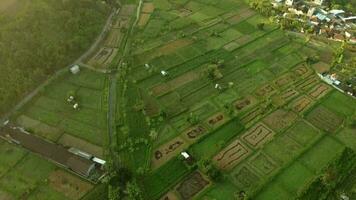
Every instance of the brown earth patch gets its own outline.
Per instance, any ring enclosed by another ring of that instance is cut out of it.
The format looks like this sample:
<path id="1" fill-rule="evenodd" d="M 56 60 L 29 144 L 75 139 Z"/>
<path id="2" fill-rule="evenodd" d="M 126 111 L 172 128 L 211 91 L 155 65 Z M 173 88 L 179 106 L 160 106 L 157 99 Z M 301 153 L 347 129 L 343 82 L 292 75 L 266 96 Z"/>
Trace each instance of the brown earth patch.
<path id="1" fill-rule="evenodd" d="M 327 132 L 329 132 L 333 133 L 341 126 L 343 122 L 343 118 L 337 115 L 333 112 L 322 106 L 318 106 L 318 107 L 311 111 L 306 118 L 312 124 L 318 128 Z"/>
<path id="2" fill-rule="evenodd" d="M 140 18 L 138 22 L 138 26 L 141 27 L 145 26 L 148 22 L 150 18 L 151 14 L 148 14 L 144 13 L 140 15 Z"/>
<path id="3" fill-rule="evenodd" d="M 121 34 L 121 29 L 111 29 L 105 41 L 105 44 L 104 45 L 108 47 L 116 48 L 120 46 L 121 40 L 123 36 L 122 32 Z"/>
<path id="4" fill-rule="evenodd" d="M 169 192 L 163 196 L 160 200 L 179 200 L 179 199 L 175 193 L 171 191 Z"/>
<path id="5" fill-rule="evenodd" d="M 293 74 L 289 73 L 288 73 L 286 74 L 285 74 L 276 79 L 274 82 L 275 83 L 277 87 L 281 87 L 281 88 L 292 84 L 294 81 L 294 79 Z"/>
<path id="6" fill-rule="evenodd" d="M 161 96 L 170 92 L 186 84 L 199 78 L 200 76 L 200 74 L 196 71 L 191 71 L 189 72 L 184 74 L 172 80 L 165 83 L 162 83 L 153 87 L 151 90 L 154 96 Z"/>
<path id="7" fill-rule="evenodd" d="M 291 106 L 292 110 L 298 113 L 301 113 L 305 111 L 312 105 L 313 101 L 308 97 L 304 95 L 300 97 L 291 103 Z"/>
<path id="8" fill-rule="evenodd" d="M 308 94 L 315 99 L 319 99 L 326 95 L 327 93 L 331 91 L 331 88 L 327 85 L 323 83 L 320 84 L 316 86 L 310 91 L 309 92 Z"/>
<path id="9" fill-rule="evenodd" d="M 192 127 L 183 132 L 182 137 L 191 143 L 192 143 L 197 140 L 201 137 L 206 133 L 208 132 L 206 127 L 205 129 L 205 127 L 201 125 L 197 125 L 197 126 Z"/>
<path id="10" fill-rule="evenodd" d="M 299 84 L 296 86 L 300 89 L 304 91 L 307 91 L 308 90 L 320 82 L 318 78 L 314 76 L 313 76 L 309 78 L 305 80 L 304 80 Z"/>
<path id="11" fill-rule="evenodd" d="M 0 190 L 0 200 L 13 200 L 16 198 L 12 197 L 12 195 L 4 191 Z"/>
<path id="12" fill-rule="evenodd" d="M 74 147 L 78 149 L 91 154 L 97 157 L 102 158 L 103 158 L 103 149 L 100 147 L 90 143 L 86 141 L 68 134 L 63 134 L 58 141 L 58 143 L 64 146 L 69 147 Z"/>
<path id="13" fill-rule="evenodd" d="M 120 10 L 119 15 L 120 16 L 126 16 L 128 17 L 133 15 L 134 13 L 135 15 L 136 9 L 136 5 L 134 4 L 125 4 L 127 5 L 123 5 Z"/>
<path id="14" fill-rule="evenodd" d="M 265 125 L 262 123 L 258 123 L 258 124 L 251 128 L 244 134 L 242 136 L 243 139 L 249 144 L 255 148 L 259 148 L 260 147 L 264 144 L 273 139 L 273 137 L 275 134 L 275 132 L 274 132 Z"/>
<path id="15" fill-rule="evenodd" d="M 204 178 L 202 174 L 196 171 L 197 172 L 195 172 L 183 181 L 177 186 L 176 190 L 182 198 L 182 199 L 187 200 L 191 199 L 206 188 L 209 184 L 210 182 Z"/>
<path id="16" fill-rule="evenodd" d="M 329 71 L 331 66 L 328 64 L 323 62 L 319 62 L 313 65 L 312 66 L 316 72 L 320 73 L 321 74 L 325 72 L 328 72 Z"/>
<path id="17" fill-rule="evenodd" d="M 145 13 L 152 13 L 154 11 L 155 7 L 153 3 L 144 3 L 142 8 L 142 12 Z"/>
<path id="18" fill-rule="evenodd" d="M 277 110 L 263 119 L 263 122 L 273 130 L 277 132 L 279 132 L 283 130 L 293 124 L 296 119 L 297 119 L 297 115 L 296 114 L 292 112 L 280 109 L 278 110 Z"/>
<path id="19" fill-rule="evenodd" d="M 89 65 L 98 68 L 104 68 L 109 64 L 110 64 L 113 59 L 116 55 L 118 51 L 118 49 L 116 48 L 102 47 L 97 53 L 96 55 L 91 58 L 88 62 Z"/>
<path id="20" fill-rule="evenodd" d="M 214 129 L 218 128 L 219 127 L 224 124 L 225 124 L 225 122 L 229 120 L 228 115 L 227 117 L 224 113 L 220 112 L 221 113 L 218 113 L 208 118 L 206 121 L 207 124 Z"/>
<path id="21" fill-rule="evenodd" d="M 193 43 L 194 41 L 190 39 L 186 38 L 181 38 L 183 39 L 180 39 L 170 42 L 167 44 L 159 48 L 157 51 L 165 55 L 169 54 L 174 52 L 179 48 L 185 47 Z"/>
<path id="22" fill-rule="evenodd" d="M 258 96 L 264 97 L 269 96 L 270 96 L 276 92 L 277 90 L 269 84 L 267 84 L 256 90 L 255 94 Z"/>
<path id="23" fill-rule="evenodd" d="M 281 98 L 287 102 L 294 98 L 295 97 L 299 95 L 299 92 L 293 89 L 286 89 L 288 90 L 283 91 L 280 96 L 281 96 Z"/>
<path id="24" fill-rule="evenodd" d="M 184 139 L 179 136 L 166 143 L 161 146 L 153 151 L 154 153 L 152 160 L 152 164 L 153 168 L 157 168 L 162 165 L 175 156 L 179 154 L 182 150 L 188 146 L 188 144 Z"/>
<path id="25" fill-rule="evenodd" d="M 73 199 L 80 199 L 88 192 L 93 188 L 93 186 L 87 182 L 84 181 L 77 177 L 62 170 L 55 170 L 57 171 L 52 172 L 49 177 L 49 186 L 55 190 L 56 191 L 63 194 L 68 198 Z"/>
<path id="26" fill-rule="evenodd" d="M 242 99 L 240 99 L 234 102 L 235 107 L 238 112 L 241 112 L 252 106 L 253 106 L 257 103 L 257 99 L 252 96 L 247 96 Z"/>
<path id="27" fill-rule="evenodd" d="M 251 150 L 240 142 L 241 141 L 237 139 L 230 144 L 217 154 L 213 159 L 213 160 L 220 169 L 226 170 L 230 170 L 233 168 L 248 156 L 251 152 Z"/>
<path id="28" fill-rule="evenodd" d="M 312 72 L 312 70 L 308 67 L 305 65 L 300 65 L 298 66 L 293 70 L 295 74 L 299 77 L 305 77 L 311 74 Z"/>

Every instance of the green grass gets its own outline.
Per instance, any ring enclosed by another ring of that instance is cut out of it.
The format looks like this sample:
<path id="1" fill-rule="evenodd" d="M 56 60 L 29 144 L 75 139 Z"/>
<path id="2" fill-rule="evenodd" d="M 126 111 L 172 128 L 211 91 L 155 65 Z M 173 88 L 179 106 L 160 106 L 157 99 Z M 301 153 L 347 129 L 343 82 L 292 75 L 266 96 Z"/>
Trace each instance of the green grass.
<path id="1" fill-rule="evenodd" d="M 356 101 L 350 97 L 346 96 L 346 95 L 339 92 L 339 91 L 335 91 L 325 99 L 322 103 L 325 107 L 341 115 L 346 116 L 351 116 L 356 114 Z"/>
<path id="2" fill-rule="evenodd" d="M 168 162 L 164 165 L 158 169 L 152 172 L 146 177 L 143 180 L 143 184 L 145 188 L 145 195 L 147 195 L 149 200 L 150 199 L 156 199 L 158 198 L 166 192 L 171 187 L 175 184 L 182 178 L 190 172 L 183 162 L 177 158 L 174 158 Z"/>
<path id="3" fill-rule="evenodd" d="M 314 141 L 321 136 L 321 135 L 320 131 L 308 124 L 304 121 L 298 121 L 288 130 L 286 132 L 287 135 L 292 138 L 297 142 L 305 147 L 306 146 L 310 144 Z"/>
<path id="4" fill-rule="evenodd" d="M 300 162 L 304 164 L 307 168 L 314 171 L 315 172 L 319 172 L 333 159 L 343 150 L 344 145 L 339 143 L 339 142 L 328 136 L 326 136 L 323 138 L 307 152 L 301 157 L 299 158 Z"/>
<path id="5" fill-rule="evenodd" d="M 7 171 L 12 169 L 12 167 L 24 157 L 26 153 L 26 151 L 20 148 L 16 148 L 16 147 L 6 142 L 1 140 L 0 143 L 0 159 L 2 160 L 0 163 L 0 176 L 4 175 L 8 172 Z"/>
<path id="6" fill-rule="evenodd" d="M 228 123 L 224 125 L 215 131 L 211 133 L 205 138 L 202 141 L 195 144 L 191 147 L 193 154 L 199 158 L 209 158 L 213 156 L 215 154 L 222 148 L 235 136 L 242 132 L 244 128 L 243 127 L 235 118 Z"/>
<path id="7" fill-rule="evenodd" d="M 237 192 L 237 190 L 235 186 L 230 182 L 225 180 L 225 181 L 214 184 L 208 191 L 196 199 L 203 200 L 221 200 L 234 199 Z"/>
<path id="8" fill-rule="evenodd" d="M 265 187 L 263 191 L 256 196 L 255 200 L 282 200 L 293 199 L 293 195 L 292 195 L 287 191 L 281 187 L 278 183 L 274 182 L 270 183 Z"/>
<path id="9" fill-rule="evenodd" d="M 344 129 L 337 133 L 336 137 L 341 141 L 347 146 L 348 146 L 354 150 L 355 152 L 356 150 L 356 133 L 355 135 L 356 129 L 354 128 L 348 127 L 344 128 Z"/>
<path id="10" fill-rule="evenodd" d="M 274 182 L 286 189 L 287 191 L 296 196 L 298 191 L 304 187 L 313 177 L 314 176 L 313 172 L 300 163 L 295 161 L 292 165 L 287 168 L 275 178 Z"/>

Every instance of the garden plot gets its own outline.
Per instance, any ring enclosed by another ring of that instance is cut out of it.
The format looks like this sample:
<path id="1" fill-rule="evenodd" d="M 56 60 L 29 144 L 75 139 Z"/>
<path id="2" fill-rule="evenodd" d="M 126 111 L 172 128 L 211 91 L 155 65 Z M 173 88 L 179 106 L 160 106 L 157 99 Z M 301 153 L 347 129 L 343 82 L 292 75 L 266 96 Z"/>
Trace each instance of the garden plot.
<path id="1" fill-rule="evenodd" d="M 183 139 L 181 137 L 177 137 L 159 147 L 158 149 L 154 150 L 152 161 L 152 164 L 153 168 L 157 168 L 159 167 L 175 156 L 177 155 L 186 148 L 188 147 L 188 143 Z"/>
<path id="2" fill-rule="evenodd" d="M 322 134 L 320 133 L 321 131 L 315 128 L 308 123 L 303 120 L 299 121 L 297 121 L 291 128 L 287 130 L 285 134 L 292 138 L 293 139 L 300 144 L 304 146 L 305 146 L 309 145 L 313 143 L 313 141 L 317 140 Z"/>
<path id="3" fill-rule="evenodd" d="M 258 120 L 263 117 L 264 113 L 264 111 L 260 106 L 256 106 L 248 112 L 241 116 L 241 120 L 242 124 L 243 124 L 247 127 L 251 125 L 252 123 L 257 121 Z"/>
<path id="4" fill-rule="evenodd" d="M 280 109 L 278 110 L 277 110 L 263 119 L 263 122 L 273 130 L 277 132 L 283 131 L 285 129 L 294 123 L 294 122 L 297 118 L 297 116 L 295 113 L 288 111 Z"/>
<path id="5" fill-rule="evenodd" d="M 206 188 L 210 183 L 200 172 L 196 171 L 197 172 L 192 173 L 189 177 L 182 181 L 176 188 L 176 190 L 181 198 L 187 200 L 191 199 Z"/>
<path id="6" fill-rule="evenodd" d="M 258 184 L 261 179 L 257 173 L 252 170 L 251 166 L 245 164 L 241 166 L 234 169 L 230 175 L 232 179 L 232 181 L 236 186 L 242 190 L 246 191 L 253 190 Z"/>
<path id="7" fill-rule="evenodd" d="M 262 123 L 258 123 L 258 124 L 251 128 L 244 134 L 241 137 L 249 144 L 255 148 L 259 148 L 260 147 L 269 141 L 272 140 L 275 133 L 264 124 Z"/>
<path id="8" fill-rule="evenodd" d="M 104 43 L 105 46 L 113 48 L 118 48 L 121 42 L 123 35 L 123 34 L 121 29 L 112 29 L 109 33 Z"/>
<path id="9" fill-rule="evenodd" d="M 144 13 L 143 12 L 140 16 L 138 23 L 139 28 L 140 27 L 144 27 L 148 22 L 150 18 L 151 14 Z"/>
<path id="10" fill-rule="evenodd" d="M 117 48 L 103 47 L 102 47 L 95 56 L 88 61 L 88 64 L 95 67 L 100 68 L 104 68 L 108 66 L 112 61 L 116 55 L 118 51 L 118 49 Z"/>
<path id="11" fill-rule="evenodd" d="M 322 83 L 318 85 L 317 85 L 312 89 L 308 92 L 309 96 L 310 96 L 315 99 L 319 99 L 321 98 L 331 91 L 331 87 L 330 87 L 327 85 L 323 83 Z"/>
<path id="12" fill-rule="evenodd" d="M 281 93 L 280 96 L 285 102 L 287 102 L 291 100 L 299 95 L 299 92 L 293 89 L 290 88 L 286 90 Z"/>
<path id="13" fill-rule="evenodd" d="M 342 118 L 336 114 L 322 106 L 318 106 L 309 113 L 306 118 L 312 124 L 318 128 L 327 132 L 333 133 L 341 126 L 343 122 L 343 118 Z"/>
<path id="14" fill-rule="evenodd" d="M 300 65 L 298 66 L 294 69 L 293 70 L 297 77 L 301 78 L 305 78 L 313 73 L 313 72 L 310 68 L 305 65 Z"/>
<path id="15" fill-rule="evenodd" d="M 295 79 L 294 80 L 294 75 L 291 73 L 287 73 L 277 78 L 274 82 L 274 83 L 277 87 L 278 88 L 284 88 L 294 83 Z"/>
<path id="16" fill-rule="evenodd" d="M 236 101 L 233 103 L 235 108 L 236 108 L 237 112 L 243 112 L 247 110 L 249 108 L 257 104 L 258 102 L 256 98 L 252 96 L 247 96 L 242 99 L 240 99 Z"/>
<path id="17" fill-rule="evenodd" d="M 180 87 L 186 84 L 199 78 L 200 76 L 200 75 L 199 71 L 191 71 L 189 72 L 184 74 L 169 81 L 165 83 L 162 83 L 153 87 L 151 90 L 154 96 L 161 96 L 165 94 L 175 90 Z"/>
<path id="18" fill-rule="evenodd" d="M 304 95 L 291 102 L 290 106 L 294 112 L 298 113 L 302 113 L 308 109 L 309 107 L 313 105 L 314 101 L 312 99 L 305 95 Z"/>
<path id="19" fill-rule="evenodd" d="M 148 2 L 146 3 L 144 3 L 141 11 L 144 13 L 151 13 L 153 12 L 155 8 L 154 3 Z"/>
<path id="20" fill-rule="evenodd" d="M 300 90 L 304 91 L 308 91 L 309 90 L 320 82 L 319 78 L 315 76 L 311 76 L 309 77 L 310 78 L 304 79 L 297 84 L 297 86 Z"/>
<path id="21" fill-rule="evenodd" d="M 221 112 L 219 113 L 218 113 L 210 117 L 206 120 L 206 124 L 207 124 L 213 129 L 215 129 L 226 123 L 229 119 L 229 117 L 223 113 Z"/>
<path id="22" fill-rule="evenodd" d="M 191 128 L 190 128 L 182 133 L 181 136 L 187 141 L 191 144 L 198 140 L 200 138 L 205 134 L 208 132 L 207 128 L 206 128 L 202 125 L 197 125 Z"/>
<path id="23" fill-rule="evenodd" d="M 232 169 L 243 160 L 251 153 L 251 150 L 240 142 L 240 140 L 236 140 L 231 143 L 231 144 L 227 146 L 214 157 L 213 160 L 220 169 L 225 170 L 230 170 Z"/>
<path id="24" fill-rule="evenodd" d="M 268 84 L 267 84 L 256 90 L 255 94 L 260 97 L 265 97 L 270 96 L 276 93 L 277 91 L 272 85 Z"/>
<path id="25" fill-rule="evenodd" d="M 278 167 L 278 165 L 270 157 L 265 154 L 261 152 L 259 152 L 249 159 L 249 164 L 254 168 L 261 173 L 266 176 L 271 175 L 271 173 L 275 171 Z"/>

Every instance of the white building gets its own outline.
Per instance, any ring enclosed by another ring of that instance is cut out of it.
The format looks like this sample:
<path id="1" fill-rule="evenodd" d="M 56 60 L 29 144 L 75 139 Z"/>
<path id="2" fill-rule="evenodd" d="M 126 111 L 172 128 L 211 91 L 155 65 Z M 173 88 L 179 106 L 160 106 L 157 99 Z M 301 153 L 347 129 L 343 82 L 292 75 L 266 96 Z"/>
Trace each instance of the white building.
<path id="1" fill-rule="evenodd" d="M 73 65 L 70 69 L 70 70 L 72 74 L 76 74 L 80 72 L 80 68 L 79 65 Z"/>
<path id="2" fill-rule="evenodd" d="M 161 73 L 163 76 L 167 76 L 168 74 L 168 72 L 167 72 L 163 70 L 162 69 Z"/>
<path id="3" fill-rule="evenodd" d="M 322 5 L 324 2 L 324 0 L 314 0 L 314 3 L 318 5 Z"/>

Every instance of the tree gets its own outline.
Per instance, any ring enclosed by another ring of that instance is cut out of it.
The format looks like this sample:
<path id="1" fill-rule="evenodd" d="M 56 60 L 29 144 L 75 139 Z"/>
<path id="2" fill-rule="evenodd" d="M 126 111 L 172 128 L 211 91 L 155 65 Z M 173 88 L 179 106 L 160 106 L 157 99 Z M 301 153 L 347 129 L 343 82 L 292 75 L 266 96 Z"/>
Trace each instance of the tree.
<path id="1" fill-rule="evenodd" d="M 257 24 L 257 28 L 260 30 L 264 30 L 265 23 L 262 22 Z"/>
<path id="2" fill-rule="evenodd" d="M 217 80 L 223 77 L 222 73 L 221 73 L 217 64 L 211 64 L 209 65 L 208 66 L 206 72 L 209 79 L 213 81 L 216 80 Z"/>
<path id="3" fill-rule="evenodd" d="M 142 192 L 136 181 L 132 181 L 128 182 L 126 187 L 125 194 L 127 195 L 128 199 L 133 200 L 143 200 Z"/>
<path id="4" fill-rule="evenodd" d="M 196 114 L 195 115 L 192 111 L 187 118 L 187 120 L 191 125 L 195 125 L 199 123 L 199 118 Z"/>

